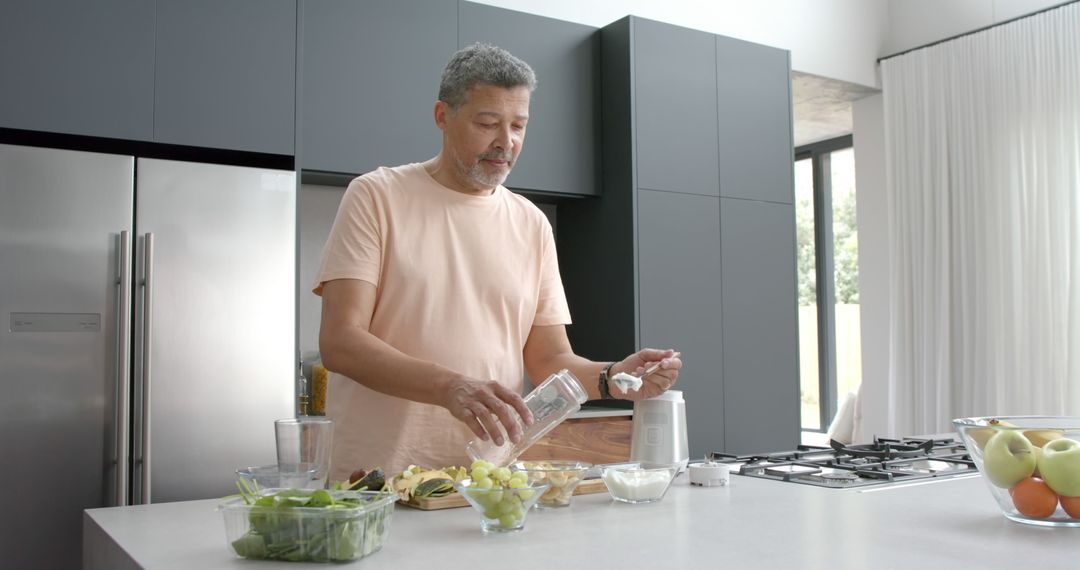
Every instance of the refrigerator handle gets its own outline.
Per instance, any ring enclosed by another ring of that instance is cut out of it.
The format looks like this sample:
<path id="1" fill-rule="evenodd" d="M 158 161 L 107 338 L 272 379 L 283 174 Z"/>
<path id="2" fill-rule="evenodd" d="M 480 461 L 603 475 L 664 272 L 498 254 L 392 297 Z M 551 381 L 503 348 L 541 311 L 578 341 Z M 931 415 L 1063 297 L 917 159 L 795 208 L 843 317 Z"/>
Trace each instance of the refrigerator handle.
<path id="1" fill-rule="evenodd" d="M 151 430 L 151 344 L 153 307 L 153 260 L 154 254 L 153 233 L 146 233 L 144 247 L 143 309 L 142 354 L 142 427 L 141 444 L 142 448 L 141 483 L 141 504 L 149 504 L 151 496 L 151 448 L 150 444 Z"/>
<path id="2" fill-rule="evenodd" d="M 119 237 L 119 257 L 117 283 L 117 369 L 116 428 L 115 506 L 124 506 L 128 504 L 130 466 L 129 461 L 129 446 L 131 370 L 131 296 L 132 269 L 131 238 L 129 231 L 121 231 Z"/>

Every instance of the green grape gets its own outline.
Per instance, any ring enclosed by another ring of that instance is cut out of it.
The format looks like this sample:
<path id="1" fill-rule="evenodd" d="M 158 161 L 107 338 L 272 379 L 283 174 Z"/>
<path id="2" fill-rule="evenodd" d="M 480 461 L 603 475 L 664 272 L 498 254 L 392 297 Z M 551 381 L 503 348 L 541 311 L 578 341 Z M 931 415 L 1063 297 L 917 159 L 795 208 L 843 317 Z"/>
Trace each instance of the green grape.
<path id="1" fill-rule="evenodd" d="M 497 505 L 496 510 L 501 514 L 505 514 L 513 511 L 516 506 L 509 498 L 505 498 Z"/>
<path id="2" fill-rule="evenodd" d="M 496 508 L 490 507 L 485 510 L 483 514 L 484 518 L 489 519 L 498 519 L 501 515 Z"/>
<path id="3" fill-rule="evenodd" d="M 486 478 L 490 475 L 490 469 L 485 466 L 481 465 L 472 468 L 471 477 L 475 480 Z"/>
<path id="4" fill-rule="evenodd" d="M 477 492 L 473 494 L 473 497 L 478 503 L 486 508 L 490 508 L 497 505 L 498 501 L 492 501 L 492 498 L 489 493 L 485 492 Z"/>
<path id="5" fill-rule="evenodd" d="M 512 514 L 519 519 L 523 517 L 524 513 L 524 511 L 521 505 L 517 505 L 511 512 L 510 514 Z"/>
<path id="6" fill-rule="evenodd" d="M 529 500 L 533 496 L 535 491 L 531 489 L 522 489 L 517 492 L 517 496 L 522 500 Z"/>
<path id="7" fill-rule="evenodd" d="M 528 487 L 527 483 L 523 479 L 512 478 L 509 482 L 509 487 L 512 489 L 523 489 Z"/>
<path id="8" fill-rule="evenodd" d="M 518 471 L 512 473 L 510 480 L 512 481 L 517 480 L 527 483 L 528 479 L 528 474 L 523 471 Z"/>
<path id="9" fill-rule="evenodd" d="M 489 505 L 494 505 L 498 503 L 502 500 L 504 496 L 504 492 L 500 489 L 496 489 L 486 493 L 487 499 L 491 501 Z"/>
<path id="10" fill-rule="evenodd" d="M 474 460 L 470 467 L 470 470 L 474 470 L 480 467 L 486 467 L 490 465 L 487 461 L 480 459 L 476 459 L 478 460 Z"/>
<path id="11" fill-rule="evenodd" d="M 500 516 L 499 519 L 500 525 L 504 528 L 510 528 L 514 527 L 518 523 L 520 519 L 512 514 L 508 513 Z"/>
<path id="12" fill-rule="evenodd" d="M 511 477 L 511 473 L 509 469 L 505 467 L 498 467 L 492 471 L 492 476 L 496 479 L 501 482 L 507 482 Z"/>
<path id="13" fill-rule="evenodd" d="M 491 478 L 487 477 L 483 477 L 475 481 L 478 489 L 491 489 L 493 486 L 493 482 Z"/>

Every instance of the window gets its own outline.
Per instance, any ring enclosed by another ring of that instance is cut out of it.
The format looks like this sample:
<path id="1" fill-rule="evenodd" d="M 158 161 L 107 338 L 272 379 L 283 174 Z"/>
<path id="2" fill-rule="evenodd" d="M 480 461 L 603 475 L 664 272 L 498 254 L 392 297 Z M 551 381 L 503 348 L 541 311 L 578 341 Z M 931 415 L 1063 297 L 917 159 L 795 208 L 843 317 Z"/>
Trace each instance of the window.
<path id="1" fill-rule="evenodd" d="M 803 430 L 824 431 L 836 412 L 839 400 L 858 389 L 861 379 L 860 325 L 858 287 L 858 238 L 856 214 L 855 170 L 852 137 L 847 136 L 797 148 L 795 166 L 796 227 L 798 255 L 798 304 L 801 416 Z"/>

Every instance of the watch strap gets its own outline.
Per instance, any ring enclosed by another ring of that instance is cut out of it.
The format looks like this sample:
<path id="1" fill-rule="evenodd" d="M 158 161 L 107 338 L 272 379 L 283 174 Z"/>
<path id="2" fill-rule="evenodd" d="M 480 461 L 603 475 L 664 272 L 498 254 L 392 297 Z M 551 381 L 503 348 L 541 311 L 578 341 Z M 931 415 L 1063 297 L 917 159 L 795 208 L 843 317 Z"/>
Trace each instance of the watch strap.
<path id="1" fill-rule="evenodd" d="M 616 363 L 612 362 L 602 369 L 599 375 L 599 382 L 598 386 L 601 399 L 615 399 L 613 395 L 610 393 L 609 382 L 610 371 Z"/>

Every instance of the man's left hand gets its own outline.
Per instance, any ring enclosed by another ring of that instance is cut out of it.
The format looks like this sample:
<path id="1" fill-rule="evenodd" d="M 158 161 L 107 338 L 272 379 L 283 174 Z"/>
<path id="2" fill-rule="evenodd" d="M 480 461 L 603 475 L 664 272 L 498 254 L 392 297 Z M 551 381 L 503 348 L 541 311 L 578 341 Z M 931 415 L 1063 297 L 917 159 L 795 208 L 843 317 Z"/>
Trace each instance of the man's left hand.
<path id="1" fill-rule="evenodd" d="M 611 368 L 609 379 L 609 391 L 616 399 L 638 400 L 650 398 L 657 396 L 669 389 L 676 383 L 682 364 L 681 358 L 674 356 L 675 350 L 671 349 L 662 350 L 646 348 L 628 357 Z M 616 373 L 623 372 L 640 377 L 646 369 L 657 362 L 661 363 L 659 369 L 644 379 L 641 388 L 636 391 L 631 390 L 623 394 L 610 380 Z"/>

